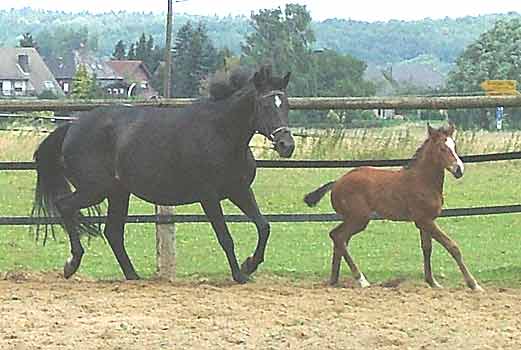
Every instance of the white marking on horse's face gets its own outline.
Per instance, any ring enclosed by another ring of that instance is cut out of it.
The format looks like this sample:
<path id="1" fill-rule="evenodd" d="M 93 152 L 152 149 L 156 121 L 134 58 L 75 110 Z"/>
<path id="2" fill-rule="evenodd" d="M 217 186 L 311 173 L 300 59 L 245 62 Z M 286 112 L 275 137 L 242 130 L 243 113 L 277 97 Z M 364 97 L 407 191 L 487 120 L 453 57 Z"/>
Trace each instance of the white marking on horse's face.
<path id="1" fill-rule="evenodd" d="M 280 108 L 281 104 L 282 106 L 282 101 L 280 97 L 277 95 L 275 95 L 274 100 L 275 106 L 278 108 Z"/>
<path id="2" fill-rule="evenodd" d="M 455 146 L 456 146 L 455 142 L 452 137 L 448 137 L 445 143 L 447 146 L 451 151 L 456 160 L 457 164 L 460 168 L 462 174 L 464 171 L 464 165 L 463 163 L 457 154 L 455 150 Z"/>

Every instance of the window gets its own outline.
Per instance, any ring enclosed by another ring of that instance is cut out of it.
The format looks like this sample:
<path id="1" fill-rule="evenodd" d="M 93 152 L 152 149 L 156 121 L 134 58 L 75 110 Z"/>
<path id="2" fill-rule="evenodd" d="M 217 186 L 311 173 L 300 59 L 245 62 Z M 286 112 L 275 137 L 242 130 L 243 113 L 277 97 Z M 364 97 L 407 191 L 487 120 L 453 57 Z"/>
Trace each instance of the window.
<path id="1" fill-rule="evenodd" d="M 68 93 L 70 89 L 70 86 L 68 82 L 64 82 L 63 85 L 63 91 L 66 93 Z"/>
<path id="2" fill-rule="evenodd" d="M 54 85 L 52 81 L 44 81 L 44 85 L 45 89 L 49 90 L 53 90 L 54 89 Z"/>
<path id="3" fill-rule="evenodd" d="M 15 81 L 14 86 L 14 91 L 20 93 L 24 91 L 25 91 L 25 82 L 23 81 Z"/>
<path id="4" fill-rule="evenodd" d="M 10 81 L 3 81 L 2 84 L 2 94 L 5 95 L 10 96 L 12 93 L 12 82 Z"/>

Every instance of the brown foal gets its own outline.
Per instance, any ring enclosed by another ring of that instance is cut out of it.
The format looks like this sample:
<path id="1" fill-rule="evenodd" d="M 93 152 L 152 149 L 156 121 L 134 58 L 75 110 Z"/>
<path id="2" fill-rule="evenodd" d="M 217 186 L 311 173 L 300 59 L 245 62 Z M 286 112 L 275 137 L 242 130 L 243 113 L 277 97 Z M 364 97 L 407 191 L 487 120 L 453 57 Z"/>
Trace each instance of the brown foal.
<path id="1" fill-rule="evenodd" d="M 324 185 L 305 196 L 304 201 L 310 206 L 315 206 L 330 189 L 331 191 L 331 202 L 335 211 L 343 218 L 343 222 L 329 233 L 334 244 L 330 285 L 338 282 L 341 259 L 344 258 L 359 286 L 363 287 L 370 286 L 364 275 L 360 271 L 348 251 L 348 244 L 353 235 L 364 230 L 371 219 L 376 217 L 396 221 L 413 221 L 420 232 L 423 255 L 425 280 L 432 287 L 442 287 L 432 276 L 431 264 L 432 238 L 441 244 L 451 255 L 458 265 L 469 288 L 479 291 L 483 290 L 464 264 L 459 246 L 439 228 L 434 221 L 440 215 L 443 202 L 444 169 L 446 169 L 457 178 L 463 177 L 464 166 L 455 149 L 455 143 L 453 137 L 454 124 L 438 129 L 428 126 L 428 138 L 416 152 L 409 164 L 400 170 L 387 170 L 370 167 L 362 167 L 351 170 L 338 180 Z"/>

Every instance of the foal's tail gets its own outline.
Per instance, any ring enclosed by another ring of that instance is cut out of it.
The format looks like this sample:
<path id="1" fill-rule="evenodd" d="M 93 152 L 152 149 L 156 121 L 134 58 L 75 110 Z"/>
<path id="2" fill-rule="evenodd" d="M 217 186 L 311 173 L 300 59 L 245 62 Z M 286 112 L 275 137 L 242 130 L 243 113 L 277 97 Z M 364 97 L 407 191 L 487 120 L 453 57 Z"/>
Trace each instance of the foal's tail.
<path id="1" fill-rule="evenodd" d="M 307 194 L 304 198 L 304 202 L 310 207 L 312 207 L 316 205 L 324 196 L 328 191 L 330 191 L 335 183 L 335 181 L 332 181 Z"/>

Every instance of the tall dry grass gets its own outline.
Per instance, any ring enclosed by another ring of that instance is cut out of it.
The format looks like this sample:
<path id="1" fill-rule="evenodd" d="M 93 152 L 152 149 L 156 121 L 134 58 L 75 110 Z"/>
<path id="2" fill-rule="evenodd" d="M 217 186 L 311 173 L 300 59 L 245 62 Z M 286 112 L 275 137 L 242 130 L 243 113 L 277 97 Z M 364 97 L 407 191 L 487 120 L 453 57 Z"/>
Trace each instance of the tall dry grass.
<path id="1" fill-rule="evenodd" d="M 296 145 L 294 159 L 319 159 L 328 160 L 375 159 L 406 158 L 411 157 L 427 136 L 426 124 L 416 124 L 408 123 L 397 127 L 362 129 L 328 129 L 314 130 L 304 129 L 294 130 Z M 521 131 L 497 132 L 470 130 L 472 131 L 457 131 L 455 135 L 459 155 L 521 151 Z M 255 136 L 252 144 L 256 157 L 264 159 L 276 159 L 277 155 L 271 150 L 270 142 L 260 136 Z"/>
<path id="2" fill-rule="evenodd" d="M 46 135 L 38 132 L 22 131 L 0 131 L 0 161 L 28 161 L 32 160 L 32 156 L 39 143 Z"/>
<path id="3" fill-rule="evenodd" d="M 292 159 L 317 159 L 330 160 L 407 158 L 411 156 L 422 143 L 426 136 L 426 124 L 418 124 L 409 123 L 399 126 L 383 128 L 361 129 L 298 129 L 294 130 L 296 145 L 295 153 Z M 517 151 L 521 151 L 521 131 L 498 132 L 480 131 L 457 131 L 455 136 L 459 155 Z M 37 146 L 47 134 L 37 132 L 23 131 L 14 132 L 10 131 L 0 131 L 0 161 L 30 161 Z M 256 135 L 250 144 L 257 158 L 262 159 L 277 159 L 278 157 L 272 149 L 271 143 L 260 135 Z"/>

